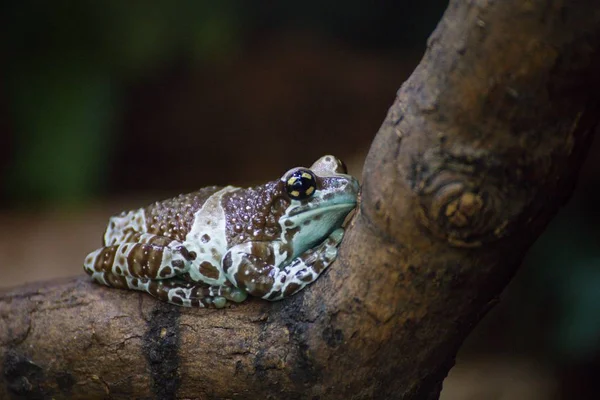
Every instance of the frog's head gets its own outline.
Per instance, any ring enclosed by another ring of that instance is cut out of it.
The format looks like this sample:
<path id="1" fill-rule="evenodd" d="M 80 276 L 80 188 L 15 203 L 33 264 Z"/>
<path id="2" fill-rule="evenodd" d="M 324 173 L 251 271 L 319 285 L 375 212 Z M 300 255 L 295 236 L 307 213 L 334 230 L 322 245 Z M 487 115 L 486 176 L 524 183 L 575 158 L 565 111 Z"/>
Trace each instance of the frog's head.
<path id="1" fill-rule="evenodd" d="M 293 248 L 293 258 L 324 240 L 333 231 L 341 226 L 348 213 L 356 206 L 359 189 L 358 181 L 347 173 L 345 165 L 334 156 L 326 155 L 317 160 L 310 168 L 297 167 L 290 170 L 281 177 L 281 181 L 290 200 L 289 205 L 279 220 L 282 231 L 282 241 Z"/>

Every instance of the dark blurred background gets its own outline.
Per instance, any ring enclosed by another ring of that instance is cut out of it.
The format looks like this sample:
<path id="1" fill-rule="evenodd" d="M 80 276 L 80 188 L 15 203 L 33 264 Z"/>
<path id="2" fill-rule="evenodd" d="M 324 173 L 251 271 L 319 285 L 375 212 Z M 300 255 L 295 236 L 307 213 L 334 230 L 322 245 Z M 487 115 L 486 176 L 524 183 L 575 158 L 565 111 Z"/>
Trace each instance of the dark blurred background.
<path id="1" fill-rule="evenodd" d="M 169 1 L 13 0 L 0 3 L 0 45 L 2 50 L 0 106 L 0 288 L 31 281 L 80 274 L 82 257 L 99 245 L 107 217 L 119 211 L 210 184 L 252 185 L 276 178 L 291 166 L 308 165 L 323 153 L 334 153 L 347 162 L 353 174 L 360 177 L 362 163 L 371 141 L 401 85 L 418 62 L 427 39 L 443 12 L 447 1 L 286 1 Z M 494 309 L 470 336 L 445 384 L 442 399 L 575 399 L 600 398 L 595 382 L 600 376 L 600 270 L 598 195 L 595 190 L 600 176 L 599 145 L 594 146 L 580 178 L 577 192 L 531 251 L 525 264 Z"/>

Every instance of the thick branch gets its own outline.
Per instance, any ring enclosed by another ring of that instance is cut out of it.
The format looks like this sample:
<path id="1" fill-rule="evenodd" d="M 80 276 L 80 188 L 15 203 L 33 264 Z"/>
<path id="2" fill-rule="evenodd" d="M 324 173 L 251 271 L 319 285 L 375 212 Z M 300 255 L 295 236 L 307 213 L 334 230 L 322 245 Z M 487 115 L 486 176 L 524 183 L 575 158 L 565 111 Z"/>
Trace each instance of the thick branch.
<path id="1" fill-rule="evenodd" d="M 160 398 L 375 398 L 436 399 L 460 343 L 493 303 L 514 272 L 524 254 L 569 194 L 600 112 L 597 99 L 600 39 L 600 14 L 595 0 L 529 1 L 516 0 L 467 2 L 454 0 L 431 38 L 424 59 L 401 90 L 374 142 L 365 166 L 362 202 L 343 243 L 340 258 L 318 282 L 290 300 L 272 304 L 256 300 L 225 310 L 182 309 L 157 302 L 145 295 L 103 288 L 89 283 L 86 278 L 19 288 L 0 296 L 0 399 L 16 393 L 30 397 L 121 398 L 154 396 Z"/>

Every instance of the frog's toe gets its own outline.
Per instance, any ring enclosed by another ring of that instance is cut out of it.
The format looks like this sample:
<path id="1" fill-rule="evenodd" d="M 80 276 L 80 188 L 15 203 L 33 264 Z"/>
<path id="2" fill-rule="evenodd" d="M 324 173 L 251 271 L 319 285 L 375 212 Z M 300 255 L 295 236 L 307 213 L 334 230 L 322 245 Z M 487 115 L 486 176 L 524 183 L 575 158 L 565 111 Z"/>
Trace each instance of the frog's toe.
<path id="1" fill-rule="evenodd" d="M 330 260 L 330 261 L 336 258 L 337 257 L 338 249 L 337 247 L 330 247 L 328 246 L 325 250 L 324 255 L 324 259 L 326 260 Z"/>
<path id="2" fill-rule="evenodd" d="M 217 296 L 212 299 L 212 304 L 213 304 L 215 308 L 222 308 L 226 306 L 227 300 L 225 297 Z"/>
<path id="3" fill-rule="evenodd" d="M 336 245 L 340 243 L 344 235 L 344 230 L 343 228 L 339 228 L 335 230 L 329 235 L 329 239 Z"/>
<path id="4" fill-rule="evenodd" d="M 238 303 L 242 302 L 247 298 L 248 294 L 247 292 L 241 289 L 235 289 L 231 291 L 232 292 L 228 295 L 228 299 L 231 301 Z"/>

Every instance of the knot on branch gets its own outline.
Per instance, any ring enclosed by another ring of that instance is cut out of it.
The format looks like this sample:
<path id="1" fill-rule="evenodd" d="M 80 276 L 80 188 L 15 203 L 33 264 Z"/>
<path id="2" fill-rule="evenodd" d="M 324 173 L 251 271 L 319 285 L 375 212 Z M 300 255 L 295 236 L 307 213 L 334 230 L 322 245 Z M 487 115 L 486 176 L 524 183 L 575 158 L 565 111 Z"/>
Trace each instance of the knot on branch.
<path id="1" fill-rule="evenodd" d="M 411 186 L 418 196 L 417 219 L 435 235 L 446 240 L 452 245 L 460 247 L 477 247 L 485 243 L 499 239 L 507 234 L 509 226 L 513 226 L 524 208 L 523 204 L 529 190 L 522 184 L 520 171 L 508 171 L 489 155 L 456 155 L 436 149 L 422 155 L 412 163 Z"/>

